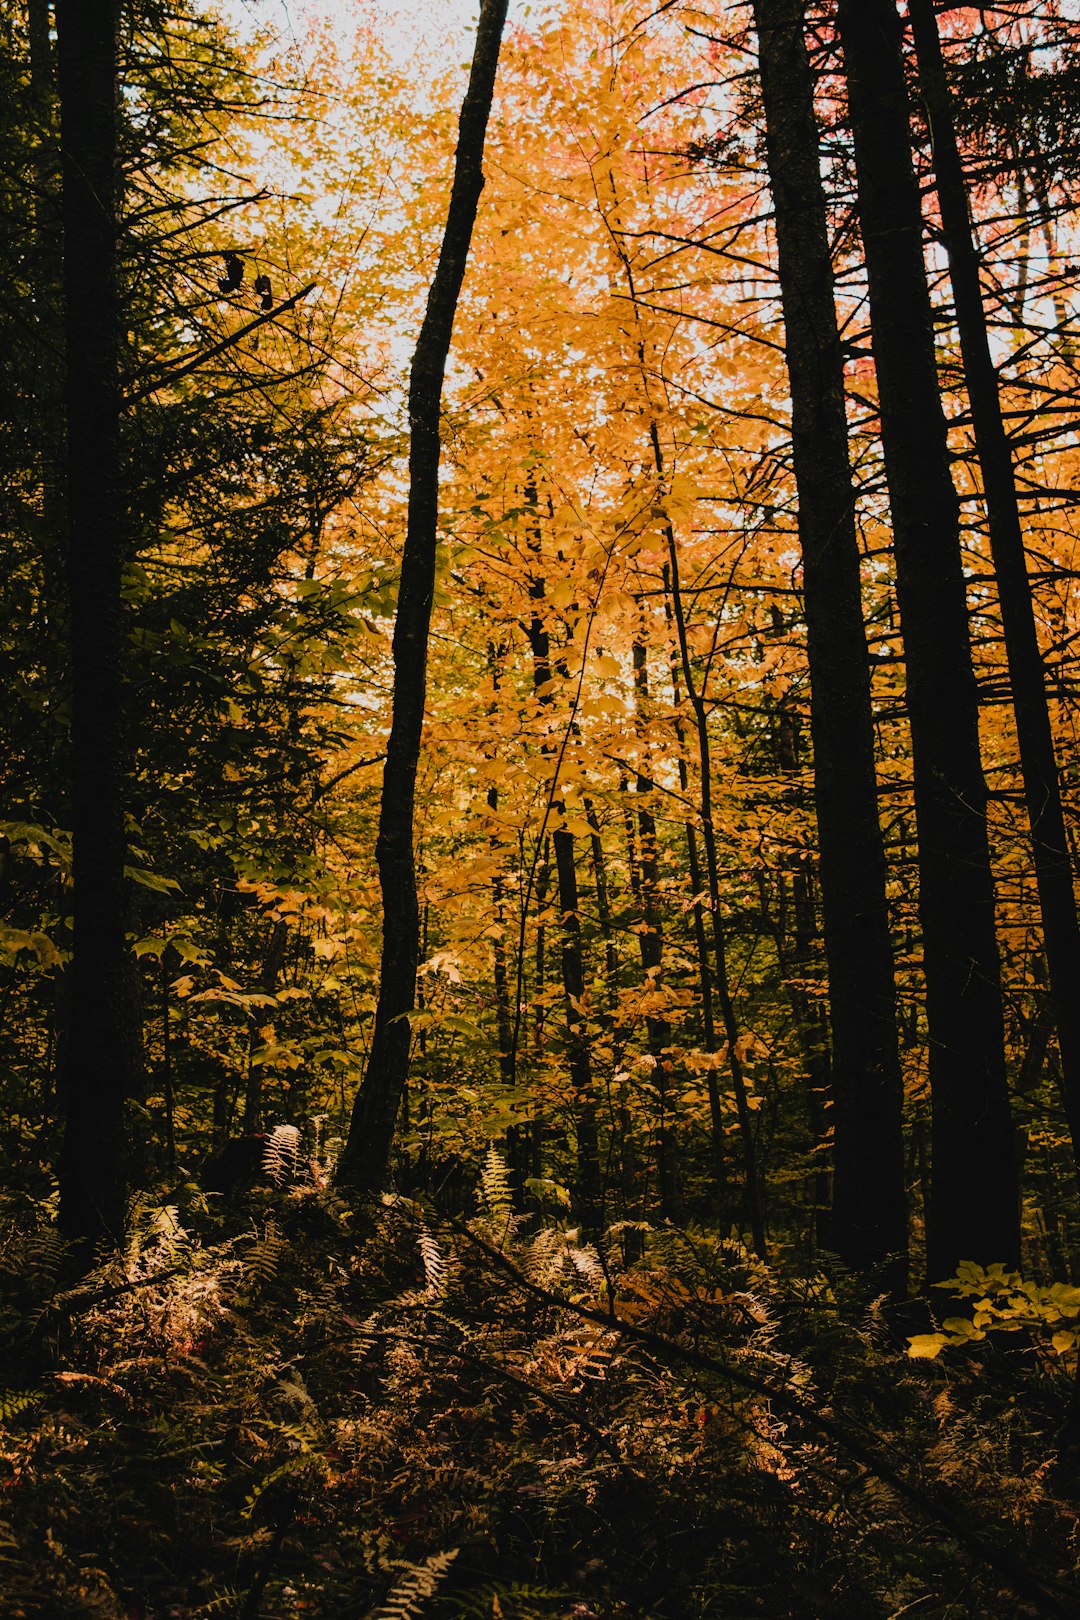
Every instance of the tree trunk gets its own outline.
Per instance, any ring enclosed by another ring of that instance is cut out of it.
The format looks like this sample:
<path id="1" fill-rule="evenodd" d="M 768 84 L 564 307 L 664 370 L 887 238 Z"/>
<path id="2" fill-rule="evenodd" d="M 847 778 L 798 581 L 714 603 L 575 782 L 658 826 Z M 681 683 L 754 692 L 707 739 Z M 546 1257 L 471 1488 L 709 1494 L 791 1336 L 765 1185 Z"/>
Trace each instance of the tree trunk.
<path id="1" fill-rule="evenodd" d="M 64 340 L 66 349 L 65 409 L 67 440 L 67 573 L 71 663 L 71 774 L 73 855 L 73 957 L 63 1076 L 65 1133 L 59 1168 L 61 1224 L 83 1261 L 100 1242 L 116 1243 L 123 1233 L 127 1182 L 125 1120 L 130 1044 L 124 1028 L 127 1014 L 120 665 L 122 644 L 119 334 L 117 267 L 116 0 L 65 0 L 59 9 L 58 60 L 61 117 Z"/>
<path id="2" fill-rule="evenodd" d="M 919 192 L 912 161 L 899 19 L 891 0 L 839 0 L 838 10 L 856 167 L 858 211 L 865 253 L 886 473 L 892 513 L 898 602 L 904 641 L 917 829 L 932 1112 L 932 1178 L 928 1215 L 928 1275 L 932 1282 L 952 1275 L 960 1261 L 1019 1263 L 1019 1203 L 1014 1141 L 1005 1076 L 1003 1014 L 978 723 L 978 695 L 972 662 L 959 530 L 959 507 L 949 468 L 946 424 L 938 385 L 931 307 L 923 256 Z"/>
<path id="3" fill-rule="evenodd" d="M 848 1265 L 858 1268 L 888 1264 L 892 1286 L 903 1289 L 907 1268 L 907 1230 L 902 1127 L 902 1085 L 898 1054 L 893 963 L 886 898 L 886 865 L 878 815 L 869 663 L 863 617 L 855 501 L 848 452 L 842 357 L 837 326 L 811 74 L 803 29 L 803 0 L 755 0 L 769 175 L 775 210 L 778 259 L 792 400 L 792 431 L 810 678 L 814 776 L 825 950 L 828 967 L 834 1113 L 834 1186 L 831 1242 Z"/>
<path id="4" fill-rule="evenodd" d="M 342 1178 L 367 1193 L 380 1188 L 387 1176 L 396 1118 L 407 1078 L 410 1043 L 409 1015 L 414 1011 L 419 950 L 419 920 L 413 836 L 416 780 L 426 696 L 428 638 L 435 577 L 440 451 L 439 423 L 444 375 L 456 310 L 484 179 L 482 163 L 507 0 L 483 0 L 469 82 L 461 111 L 453 186 L 440 254 L 412 364 L 409 398 L 410 440 L 408 513 L 393 643 L 393 715 L 387 748 L 376 850 L 383 903 L 383 942 L 380 983 L 371 1048 L 364 1078 L 355 1101 L 340 1171 Z"/>
<path id="5" fill-rule="evenodd" d="M 1050 994 L 1058 1034 L 1063 1100 L 1071 1137 L 1074 1163 L 1080 1176 L 1080 931 L 1045 682 L 1027 567 L 1011 450 L 1003 419 L 996 374 L 990 348 L 964 173 L 953 125 L 950 96 L 932 0 L 911 0 L 909 7 L 918 55 L 919 75 L 932 133 L 935 178 L 987 512 L 992 556 L 996 576 L 1042 920 Z"/>
<path id="6" fill-rule="evenodd" d="M 713 1008 L 713 990 L 702 898 L 703 881 L 695 827 L 688 819 L 685 826 L 694 936 L 701 1000 L 702 1036 L 705 1053 L 712 1055 L 718 1049 Z M 671 602 L 670 571 L 666 563 L 662 571 L 664 590 L 665 617 L 671 637 L 669 656 L 679 783 L 683 800 L 689 799 L 689 777 L 685 731 L 682 723 L 679 672 L 680 657 Z M 710 1068 L 705 1072 L 710 1115 L 710 1146 L 718 1203 L 722 1206 L 725 1198 L 727 1178 L 724 1129 L 719 1089 L 715 1069 Z"/>
<path id="7" fill-rule="evenodd" d="M 640 856 L 641 925 L 637 936 L 646 997 L 650 997 L 660 988 L 663 958 L 663 934 L 659 906 L 659 873 L 656 823 L 648 800 L 653 787 L 647 737 L 649 696 L 647 650 L 644 638 L 644 613 L 639 602 L 642 631 L 632 644 L 636 725 L 639 746 L 650 769 L 638 771 L 635 786 L 639 804 L 637 822 Z M 672 1161 L 668 1084 L 671 1066 L 667 1051 L 672 1036 L 666 1019 L 647 1012 L 646 1027 L 649 1052 L 653 1062 L 652 1080 L 657 1096 L 656 1142 L 657 1197 L 659 1214 L 666 1219 L 674 1217 L 676 1205 L 675 1188 L 676 1168 Z"/>
<path id="8" fill-rule="evenodd" d="M 670 595 L 683 676 L 695 727 L 701 795 L 701 821 L 712 935 L 714 988 L 726 1041 L 726 1059 L 734 1093 L 744 1171 L 744 1197 L 754 1252 L 763 1259 L 767 1252 L 762 1189 L 759 1176 L 756 1142 L 742 1058 L 739 1051 L 739 1028 L 728 973 L 726 938 L 720 913 L 721 903 L 715 829 L 712 811 L 711 753 L 705 700 L 694 679 L 681 590 L 678 556 L 673 527 L 666 521 L 664 529 L 667 546 L 667 584 Z M 663 460 L 655 422 L 651 426 L 652 445 L 658 478 L 663 481 Z"/>
<path id="9" fill-rule="evenodd" d="M 603 1230 L 603 1191 L 599 1151 L 599 1137 L 587 1021 L 583 1003 L 585 981 L 576 864 L 575 836 L 565 825 L 562 804 L 556 801 L 552 806 L 557 825 L 551 837 L 554 852 L 562 942 L 561 965 L 566 1017 L 568 1064 L 573 1097 L 577 1164 L 576 1203 L 582 1231 L 590 1237 Z M 553 701 L 550 637 L 537 608 L 531 615 L 527 631 L 532 654 L 534 688 L 541 706 L 549 706 Z M 535 577 L 529 594 L 539 605 L 544 593 L 543 578 Z"/>

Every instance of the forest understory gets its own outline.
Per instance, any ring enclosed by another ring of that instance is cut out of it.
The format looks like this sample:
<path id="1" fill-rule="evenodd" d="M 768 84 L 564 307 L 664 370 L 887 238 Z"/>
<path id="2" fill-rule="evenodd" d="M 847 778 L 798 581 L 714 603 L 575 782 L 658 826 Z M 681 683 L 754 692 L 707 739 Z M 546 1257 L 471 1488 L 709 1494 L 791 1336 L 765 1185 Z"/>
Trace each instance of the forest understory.
<path id="1" fill-rule="evenodd" d="M 1080 912 L 1078 906 L 1080 10 L 1074 0 L 1007 0 L 989 9 L 915 0 L 564 0 L 405 12 L 174 0 L 0 0 L 0 1620 L 286 1620 L 669 1620 L 1080 1615 Z"/>

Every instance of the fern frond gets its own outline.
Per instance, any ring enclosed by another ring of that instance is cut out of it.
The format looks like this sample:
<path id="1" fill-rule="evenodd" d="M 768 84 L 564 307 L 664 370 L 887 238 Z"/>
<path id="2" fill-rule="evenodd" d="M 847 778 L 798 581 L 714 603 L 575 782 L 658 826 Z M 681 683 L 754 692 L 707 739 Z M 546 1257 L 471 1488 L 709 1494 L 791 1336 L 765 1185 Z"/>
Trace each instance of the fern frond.
<path id="1" fill-rule="evenodd" d="M 426 1295 L 430 1300 L 440 1299 L 444 1296 L 446 1283 L 447 1267 L 446 1261 L 436 1240 L 426 1225 L 421 1225 L 418 1242 L 427 1284 Z"/>
<path id="2" fill-rule="evenodd" d="M 251 1517 L 264 1494 L 285 1479 L 310 1472 L 318 1464 L 309 1449 L 288 1459 L 267 1473 L 247 1496 L 242 1509 L 243 1515 L 247 1518 Z"/>
<path id="3" fill-rule="evenodd" d="M 246 1599 L 244 1594 L 234 1589 L 226 1589 L 193 1611 L 191 1620 L 218 1620 L 218 1617 L 240 1612 Z"/>
<path id="4" fill-rule="evenodd" d="M 41 1402 L 44 1394 L 40 1391 L 20 1391 L 0 1391 L 0 1422 L 6 1422 Z"/>
<path id="5" fill-rule="evenodd" d="M 283 1124 L 274 1126 L 265 1144 L 263 1159 L 263 1170 L 270 1180 L 279 1186 L 296 1176 L 300 1135 L 299 1129 L 292 1125 Z"/>
<path id="6" fill-rule="evenodd" d="M 455 1548 L 433 1555 L 419 1563 L 406 1565 L 380 1607 L 369 1613 L 365 1620 L 413 1620 L 420 1614 L 423 1604 L 433 1596 L 445 1577 L 459 1550 Z"/>
<path id="7" fill-rule="evenodd" d="M 567 1257 L 567 1247 L 564 1234 L 556 1227 L 542 1227 L 528 1243 L 520 1257 L 519 1264 L 523 1272 L 530 1281 L 542 1288 L 551 1289 L 557 1283 L 563 1272 Z"/>
<path id="8" fill-rule="evenodd" d="M 604 1283 L 604 1272 L 594 1246 L 590 1244 L 579 1245 L 575 1244 L 567 1244 L 567 1250 L 571 1261 L 576 1271 L 589 1282 L 598 1285 Z"/>
<path id="9" fill-rule="evenodd" d="M 262 1286 L 269 1284 L 275 1277 L 287 1245 L 284 1237 L 275 1222 L 269 1221 L 262 1238 L 258 1240 L 246 1257 L 249 1274 L 253 1282 Z"/>
<path id="10" fill-rule="evenodd" d="M 502 1154 L 492 1144 L 486 1155 L 481 1176 L 480 1195 L 482 1208 L 485 1214 L 494 1221 L 508 1222 L 513 1217 L 513 1197 L 508 1167 Z"/>
<path id="11" fill-rule="evenodd" d="M 554 1613 L 564 1613 L 570 1600 L 566 1592 L 517 1582 L 505 1583 L 490 1583 L 455 1597 L 451 1611 L 457 1620 L 492 1620 L 492 1616 L 501 1616 L 503 1620 L 539 1620 Z"/>

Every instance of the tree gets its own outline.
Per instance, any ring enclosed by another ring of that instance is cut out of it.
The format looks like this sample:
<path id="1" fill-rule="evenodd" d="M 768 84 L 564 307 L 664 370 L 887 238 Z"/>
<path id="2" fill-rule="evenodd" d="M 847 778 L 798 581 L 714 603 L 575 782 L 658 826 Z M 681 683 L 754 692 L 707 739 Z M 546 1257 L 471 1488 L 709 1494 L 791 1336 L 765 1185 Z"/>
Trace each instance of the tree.
<path id="1" fill-rule="evenodd" d="M 1004 1030 L 986 814 L 986 786 L 980 757 L 978 695 L 973 671 L 959 538 L 959 508 L 951 477 L 922 244 L 922 221 L 912 157 L 899 21 L 891 0 L 839 0 L 838 9 L 858 191 L 857 206 L 866 264 L 883 447 L 893 530 L 898 600 L 904 643 L 919 855 L 919 899 L 927 1005 L 933 1137 L 927 1261 L 931 1281 L 951 1276 L 962 1259 L 1016 1264 L 1020 1252 L 1016 1160 L 1004 1067 Z"/>
<path id="2" fill-rule="evenodd" d="M 341 1168 L 343 1176 L 364 1190 L 374 1191 L 386 1175 L 396 1118 L 407 1076 L 410 1040 L 409 1015 L 414 1010 L 419 949 L 419 920 L 413 840 L 415 787 L 426 696 L 427 644 L 435 576 L 440 448 L 440 412 L 444 373 L 480 195 L 483 185 L 483 155 L 507 0 L 483 0 L 468 88 L 462 107 L 453 186 L 440 254 L 413 360 L 409 396 L 410 429 L 409 508 L 394 635 L 394 708 L 384 773 L 377 852 L 383 898 L 383 947 L 379 997 L 367 1069 L 355 1102 Z"/>
<path id="3" fill-rule="evenodd" d="M 897 1047 L 894 976 L 886 893 L 886 867 L 877 807 L 873 720 L 840 342 L 837 329 L 811 73 L 805 44 L 802 0 L 756 0 L 755 13 L 786 344 L 792 399 L 792 444 L 799 503 L 799 531 L 810 678 L 816 816 L 831 1020 L 834 1139 L 834 1197 L 830 1242 L 849 1265 L 889 1265 L 893 1285 L 902 1289 L 906 1275 L 907 1229 L 902 1120 L 902 1089 Z"/>
<path id="4" fill-rule="evenodd" d="M 121 694 L 123 502 L 120 461 L 119 303 L 117 269 L 117 12 L 115 0 L 66 0 L 57 19 L 61 140 L 68 539 L 67 570 L 71 657 L 71 788 L 74 899 L 70 1003 L 63 1063 L 65 1131 L 60 1167 L 62 1228 L 83 1252 L 102 1241 L 117 1242 L 123 1232 L 127 1185 L 124 1111 L 131 1085 L 128 998 Z"/>
<path id="5" fill-rule="evenodd" d="M 950 93 L 932 0 L 911 0 L 910 10 L 922 88 L 933 145 L 934 176 L 947 252 L 967 391 L 969 397 L 999 599 L 1046 952 L 1048 979 L 1061 1056 L 1061 1087 L 1078 1176 L 1080 1162 L 1080 928 L 1046 688 L 1046 679 L 1035 619 L 1012 454 L 1008 440 L 990 344 L 962 160 L 953 123 Z"/>

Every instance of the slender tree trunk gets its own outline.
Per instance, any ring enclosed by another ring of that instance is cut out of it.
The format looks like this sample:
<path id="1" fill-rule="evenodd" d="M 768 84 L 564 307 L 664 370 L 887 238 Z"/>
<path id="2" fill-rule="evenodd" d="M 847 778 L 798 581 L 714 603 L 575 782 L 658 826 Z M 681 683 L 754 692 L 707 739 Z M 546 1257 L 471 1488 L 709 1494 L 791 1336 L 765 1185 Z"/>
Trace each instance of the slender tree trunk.
<path id="1" fill-rule="evenodd" d="M 125 1119 L 130 1045 L 124 1029 L 127 1008 L 120 667 L 122 636 L 121 578 L 123 510 L 120 471 L 119 317 L 117 271 L 117 15 L 115 0 L 64 0 L 59 14 L 58 61 L 61 114 L 64 338 L 66 351 L 65 407 L 67 438 L 67 572 L 71 662 L 71 776 L 73 851 L 73 955 L 63 1083 L 66 1125 L 60 1167 L 60 1223 L 83 1257 L 101 1242 L 117 1242 L 123 1233 L 127 1182 Z"/>
<path id="2" fill-rule="evenodd" d="M 591 862 L 596 894 L 597 920 L 604 948 L 606 1015 L 604 1021 L 611 1043 L 611 1066 L 613 1074 L 621 1069 L 628 1033 L 619 1018 L 619 986 L 618 957 L 601 829 L 594 805 L 586 798 L 584 806 L 590 831 Z M 643 1197 L 645 1189 L 640 1184 L 640 1172 L 626 1080 L 622 1079 L 609 1103 L 613 1134 L 616 1119 L 618 1123 L 619 1192 L 621 1200 L 620 1217 L 625 1220 L 644 1217 Z M 625 1258 L 640 1257 L 639 1234 L 627 1234 L 622 1241 Z"/>
<path id="3" fill-rule="evenodd" d="M 259 1022 L 268 1016 L 267 1009 L 260 1009 L 253 1019 L 249 1034 L 241 1129 L 246 1136 L 263 1130 L 263 1066 L 254 1060 L 265 1044 L 258 1031 Z M 276 990 L 278 980 L 284 966 L 288 939 L 288 923 L 281 918 L 273 924 L 257 982 L 259 991 L 265 996 L 272 996 Z"/>
<path id="4" fill-rule="evenodd" d="M 718 1050 L 713 1005 L 713 990 L 702 896 L 703 882 L 696 830 L 689 819 L 686 823 L 687 859 L 692 899 L 692 917 L 701 1001 L 702 1035 L 705 1053 L 712 1054 Z M 685 732 L 681 716 L 680 657 L 671 603 L 670 570 L 665 563 L 663 570 L 665 616 L 671 638 L 669 657 L 673 702 L 673 717 L 677 751 L 677 765 L 680 788 L 684 801 L 689 796 L 689 777 Z M 710 1141 L 717 1195 L 722 1202 L 726 1187 L 725 1140 L 719 1088 L 715 1070 L 711 1068 L 706 1071 L 706 1083 L 710 1114 Z"/>
<path id="5" fill-rule="evenodd" d="M 743 1063 L 739 1050 L 739 1029 L 728 973 L 726 941 L 720 911 L 721 902 L 714 819 L 712 812 L 711 754 L 706 703 L 694 679 L 681 590 L 677 549 L 672 524 L 666 523 L 668 583 L 683 675 L 696 733 L 701 795 L 701 819 L 710 912 L 714 985 L 727 1047 L 726 1058 L 735 1099 L 743 1161 L 745 1202 L 754 1252 L 764 1259 L 767 1251 L 762 1191 L 758 1168 L 756 1144 Z M 653 450 L 659 479 L 663 479 L 663 463 L 656 423 L 651 425 Z"/>
<path id="6" fill-rule="evenodd" d="M 605 987 L 608 1015 L 614 1041 L 618 1044 L 620 1033 L 617 1024 L 618 1002 L 618 956 L 612 917 L 609 888 L 600 825 L 594 805 L 586 798 L 584 806 L 590 831 L 591 861 L 596 894 L 597 919 L 604 946 L 605 976 Z"/>
<path id="7" fill-rule="evenodd" d="M 899 19 L 891 0 L 837 0 L 856 167 L 858 211 L 865 252 L 886 472 L 892 513 L 898 600 L 904 640 L 917 828 L 932 1111 L 932 1180 L 928 1219 L 928 1274 L 931 1281 L 949 1277 L 962 1259 L 1016 1265 L 1019 1258 L 1019 1205 L 1015 1147 L 1005 1076 L 1003 1014 L 978 723 L 978 694 L 972 662 L 959 530 L 959 507 L 949 468 L 946 424 L 938 385 L 931 307 L 925 271 L 918 186 L 913 168 Z"/>
<path id="8" fill-rule="evenodd" d="M 902 1127 L 902 1086 L 898 1054 L 893 963 L 886 898 L 886 865 L 878 815 L 869 663 L 863 617 L 855 502 L 848 451 L 842 356 L 837 326 L 811 74 L 803 29 L 804 0 L 755 0 L 770 182 L 773 195 L 792 407 L 792 427 L 812 703 L 811 722 L 825 949 L 828 966 L 834 1112 L 834 1190 L 831 1241 L 847 1264 L 857 1267 L 889 1265 L 893 1287 L 903 1288 L 907 1266 L 907 1230 Z"/>
<path id="9" fill-rule="evenodd" d="M 490 846 L 493 859 L 492 894 L 493 915 L 496 932 L 492 940 L 493 976 L 500 1075 L 506 1087 L 513 1087 L 516 1077 L 516 1047 L 506 940 L 505 885 L 498 839 L 493 828 L 490 838 Z M 494 706 L 498 706 L 500 650 L 490 643 L 488 653 L 493 686 Z M 493 818 L 498 815 L 499 801 L 498 789 L 494 781 L 487 789 L 487 803 Z"/>
<path id="10" fill-rule="evenodd" d="M 552 835 L 558 885 L 562 932 L 562 976 L 565 998 L 570 1081 L 573 1089 L 577 1155 L 577 1190 L 578 1210 L 583 1231 L 591 1237 L 601 1230 L 603 1219 L 599 1143 L 587 1021 L 583 1003 L 585 982 L 576 870 L 574 834 L 560 825 Z"/>
<path id="11" fill-rule="evenodd" d="M 576 1204 L 583 1232 L 591 1236 L 601 1231 L 603 1223 L 603 1195 L 597 1118 L 587 1020 L 583 1002 L 585 983 L 574 834 L 565 826 L 562 806 L 557 802 L 552 809 L 557 823 L 550 839 L 554 853 L 562 941 L 561 969 L 566 1015 L 568 1065 L 573 1096 L 577 1165 Z M 528 635 L 533 661 L 534 686 L 540 706 L 550 706 L 554 699 L 550 639 L 538 609 L 544 593 L 543 580 L 537 576 L 530 592 L 537 605 L 529 621 Z"/>
<path id="12" fill-rule="evenodd" d="M 394 668 L 393 713 L 387 748 L 376 850 L 383 903 L 383 941 L 380 986 L 368 1065 L 354 1104 L 340 1175 L 362 1191 L 375 1191 L 387 1178 L 396 1117 L 407 1078 L 410 1043 L 409 1014 L 414 1010 L 419 952 L 419 919 L 413 839 L 416 777 L 426 697 L 427 649 L 435 576 L 440 445 L 439 419 L 446 362 L 484 177 L 482 164 L 507 0 L 482 0 L 470 79 L 461 111 L 453 187 L 439 258 L 413 360 L 409 392 L 410 442 L 408 515 L 393 643 Z"/>
<path id="13" fill-rule="evenodd" d="M 534 996 L 535 1000 L 535 1010 L 533 1024 L 533 1049 L 537 1058 L 542 1054 L 546 1040 L 544 996 L 547 976 L 546 943 L 546 925 L 544 918 L 550 881 L 550 839 L 546 834 L 537 869 L 535 892 L 535 906 L 537 917 Z"/>
<path id="14" fill-rule="evenodd" d="M 651 765 L 648 771 L 638 771 L 635 786 L 639 804 L 637 823 L 640 857 L 640 888 L 642 925 L 637 935 L 646 997 L 650 996 L 660 987 L 663 958 L 663 933 L 658 901 L 659 877 L 656 825 L 648 797 L 652 790 Z M 657 1197 L 660 1216 L 670 1218 L 675 1212 L 675 1170 L 671 1151 L 668 1084 L 671 1064 L 666 1052 L 671 1038 L 668 1020 L 646 1012 L 646 1028 L 649 1053 L 653 1060 L 653 1081 L 657 1097 L 656 1144 Z M 632 648 L 636 720 L 640 747 L 645 753 L 645 761 L 648 765 L 647 732 L 649 694 L 647 652 L 643 634 L 635 638 Z"/>
<path id="15" fill-rule="evenodd" d="M 996 575 L 1043 928 L 1051 1003 L 1058 1031 L 1063 1099 L 1072 1141 L 1074 1163 L 1080 1175 L 1080 931 L 1042 659 L 1038 638 L 1010 445 L 1005 429 L 995 368 L 991 354 L 964 174 L 953 123 L 948 84 L 932 0 L 910 0 L 909 9 L 917 48 L 920 80 L 932 133 L 935 178 L 987 512 L 992 556 Z"/>

